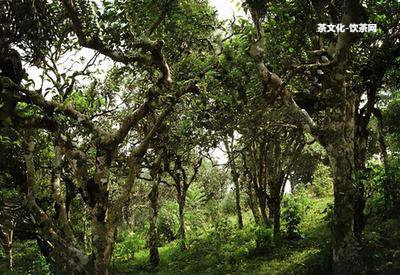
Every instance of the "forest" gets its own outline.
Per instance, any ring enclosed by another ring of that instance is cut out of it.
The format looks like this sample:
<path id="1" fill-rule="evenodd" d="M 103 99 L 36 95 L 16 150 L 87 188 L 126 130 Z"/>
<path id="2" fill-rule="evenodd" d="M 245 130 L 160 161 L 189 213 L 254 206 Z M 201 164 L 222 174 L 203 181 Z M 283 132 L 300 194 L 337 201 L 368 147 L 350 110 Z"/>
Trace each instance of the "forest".
<path id="1" fill-rule="evenodd" d="M 0 274 L 232 274 L 400 274 L 400 2 L 395 0 L 71 0 L 0 0 L 0 214 Z M 230 11 L 228 18 L 220 15 Z"/>

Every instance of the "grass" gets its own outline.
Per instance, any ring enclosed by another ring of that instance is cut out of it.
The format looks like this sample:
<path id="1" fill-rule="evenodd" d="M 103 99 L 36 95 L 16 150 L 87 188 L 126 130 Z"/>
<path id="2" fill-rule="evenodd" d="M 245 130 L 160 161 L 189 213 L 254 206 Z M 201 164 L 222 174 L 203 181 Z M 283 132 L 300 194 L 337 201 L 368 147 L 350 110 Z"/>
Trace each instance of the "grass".
<path id="1" fill-rule="evenodd" d="M 278 240 L 266 251 L 256 251 L 250 241 L 238 245 L 230 239 L 226 241 L 214 242 L 211 239 L 216 237 L 210 236 L 211 232 L 207 231 L 197 237 L 198 242 L 193 242 L 187 251 L 181 253 L 177 241 L 159 248 L 160 256 L 160 265 L 154 269 L 148 264 L 148 250 L 143 250 L 136 252 L 133 262 L 126 263 L 126 265 L 115 264 L 111 274 L 325 274 L 329 271 L 330 247 L 329 243 L 330 235 L 329 229 L 323 218 L 325 209 L 331 198 L 311 199 L 310 207 L 300 226 L 304 235 L 303 239 L 296 241 L 290 241 L 283 239 Z M 244 213 L 245 224 L 250 224 L 251 213 Z M 235 216 L 228 218 L 228 223 L 235 224 Z M 246 236 L 240 236 L 239 241 L 243 238 L 247 241 Z M 246 235 L 246 227 L 243 232 L 238 234 Z"/>
<path id="2" fill-rule="evenodd" d="M 310 207 L 300 226 L 304 236 L 302 240 L 295 242 L 282 241 L 282 245 L 274 249 L 273 253 L 268 256 L 261 256 L 254 259 L 250 260 L 247 270 L 248 274 L 323 274 L 328 272 L 330 255 L 330 245 L 326 240 L 330 240 L 330 232 L 328 227 L 323 218 L 325 207 L 333 200 L 330 198 L 323 198 L 321 199 L 312 199 Z"/>
<path id="3" fill-rule="evenodd" d="M 214 222 L 206 222 L 202 228 L 196 231 L 188 229 L 189 237 L 189 249 L 185 252 L 180 251 L 178 241 L 169 243 L 159 248 L 161 261 L 159 266 L 154 269 L 148 263 L 148 250 L 136 250 L 145 245 L 144 237 L 139 237 L 140 233 L 131 233 L 131 242 L 124 243 L 126 250 L 114 254 L 113 262 L 110 270 L 110 274 L 247 274 L 330 274 L 331 247 L 330 242 L 331 237 L 329 226 L 325 220 L 327 204 L 332 202 L 332 198 L 312 199 L 308 202 L 310 206 L 300 225 L 303 238 L 294 242 L 283 238 L 272 241 L 272 236 L 268 241 L 266 248 L 262 250 L 256 249 L 256 239 L 259 232 L 254 230 L 251 212 L 243 213 L 245 227 L 242 231 L 235 228 L 237 218 L 233 215 L 224 219 L 210 219 Z M 398 215 L 378 211 L 376 215 L 370 217 L 365 231 L 361 254 L 365 269 L 365 274 L 400 274 L 400 219 Z M 40 253 L 35 241 L 16 241 L 14 249 L 15 271 L 11 274 L 50 274 L 44 258 Z M 0 262 L 0 274 L 5 274 L 4 262 Z M 281 228 L 286 228 L 284 223 Z M 1 250 L 0 256 L 4 256 Z"/>

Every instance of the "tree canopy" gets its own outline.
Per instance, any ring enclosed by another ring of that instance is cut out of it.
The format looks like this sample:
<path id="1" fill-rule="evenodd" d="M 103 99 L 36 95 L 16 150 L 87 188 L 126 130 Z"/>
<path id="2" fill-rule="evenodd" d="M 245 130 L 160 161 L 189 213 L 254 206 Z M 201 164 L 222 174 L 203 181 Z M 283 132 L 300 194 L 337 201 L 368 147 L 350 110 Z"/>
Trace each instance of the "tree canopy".
<path id="1" fill-rule="evenodd" d="M 398 1 L 273 1 L 243 0 L 236 4 L 246 15 L 223 21 L 207 0 L 59 0 L 7 0 L 1 2 L 0 28 L 0 231 L 6 270 L 18 273 L 81 274 L 117 274 L 125 272 L 194 273 L 205 267 L 204 273 L 252 273 L 261 267 L 263 274 L 354 274 L 395 273 L 399 271 L 400 236 L 394 234 L 388 242 L 386 233 L 399 225 L 400 190 L 399 87 L 400 43 L 399 21 L 400 5 Z M 298 244 L 310 258 L 287 269 L 273 270 L 268 259 L 289 253 Z M 337 31 L 320 32 L 317 27 L 322 23 L 348 27 Z M 35 254 L 39 260 L 30 268 L 20 263 Z M 147 248 L 149 252 L 149 265 L 136 262 Z M 386 242 L 374 261 L 369 252 Z M 178 260 L 167 258 L 165 250 L 174 248 Z M 351 31 L 354 24 L 371 26 L 364 31 Z M 25 246 L 29 251 L 14 253 Z M 251 262 L 258 254 L 260 262 Z"/>

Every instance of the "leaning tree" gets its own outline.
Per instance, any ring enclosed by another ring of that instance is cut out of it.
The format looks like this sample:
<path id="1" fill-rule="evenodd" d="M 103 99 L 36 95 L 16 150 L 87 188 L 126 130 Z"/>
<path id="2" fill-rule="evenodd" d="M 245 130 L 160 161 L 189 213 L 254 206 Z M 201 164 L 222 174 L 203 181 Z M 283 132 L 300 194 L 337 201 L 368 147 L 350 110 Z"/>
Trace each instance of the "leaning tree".
<path id="1" fill-rule="evenodd" d="M 183 95 L 200 90 L 197 86 L 204 72 L 200 70 L 192 70 L 187 74 L 188 59 L 205 53 L 204 46 L 214 26 L 215 15 L 206 3 L 190 1 L 165 1 L 160 5 L 131 1 L 104 1 L 100 2 L 64 0 L 60 1 L 3 1 L 1 20 L 1 70 L 1 123 L 13 131 L 13 140 L 21 140 L 19 151 L 24 156 L 25 170 L 24 192 L 26 206 L 32 217 L 32 221 L 48 252 L 46 256 L 59 272 L 72 272 L 88 274 L 107 274 L 123 206 L 127 204 L 133 186 L 142 168 L 143 160 L 152 140 L 163 129 L 162 124 Z M 90 256 L 85 255 L 81 244 L 73 235 L 69 218 L 66 187 L 61 184 L 72 184 L 90 214 L 92 242 Z M 42 171 L 38 166 L 38 154 L 46 147 L 38 143 L 39 137 L 46 139 L 53 155 L 51 185 L 53 203 L 57 213 L 56 217 L 38 202 L 38 188 L 47 177 L 39 177 Z M 95 75 L 99 57 L 106 58 L 113 68 L 108 74 L 106 81 Z M 126 161 L 129 173 L 121 179 L 115 177 L 117 161 Z M 21 81 L 24 76 L 20 55 L 24 60 L 24 66 L 28 75 L 36 68 L 40 73 L 39 80 Z M 83 55 L 79 61 L 86 63 L 80 66 L 70 55 Z M 94 57 L 85 62 L 85 55 L 92 52 Z"/>

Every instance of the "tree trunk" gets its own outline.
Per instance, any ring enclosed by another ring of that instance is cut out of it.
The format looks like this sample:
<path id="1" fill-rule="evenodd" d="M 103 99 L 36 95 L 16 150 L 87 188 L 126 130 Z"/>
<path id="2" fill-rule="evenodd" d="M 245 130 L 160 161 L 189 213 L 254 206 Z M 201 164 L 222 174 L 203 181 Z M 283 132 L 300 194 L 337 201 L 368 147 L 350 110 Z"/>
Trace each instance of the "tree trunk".
<path id="1" fill-rule="evenodd" d="M 186 194 L 187 190 L 184 188 L 182 188 L 181 192 L 178 193 L 179 216 L 179 236 L 181 243 L 181 248 L 182 250 L 186 250 L 187 249 L 186 244 L 185 237 L 185 229 L 184 210 L 186 202 Z"/>
<path id="2" fill-rule="evenodd" d="M 9 271 L 12 271 L 13 269 L 13 245 L 12 234 L 12 230 L 11 232 L 11 236 L 9 244 L 7 246 L 6 256 L 7 258 L 7 267 Z"/>
<path id="3" fill-rule="evenodd" d="M 235 199 L 237 216 L 237 220 L 239 229 L 243 229 L 243 221 L 241 208 L 240 199 L 240 189 L 239 174 L 238 174 L 234 156 L 233 157 L 231 149 L 227 140 L 224 141 L 228 156 L 228 157 L 230 165 L 232 180 L 234 184 L 235 188 Z M 233 136 L 232 139 L 233 141 Z"/>
<path id="4" fill-rule="evenodd" d="M 263 225 L 267 227 L 270 226 L 270 222 L 268 218 L 267 211 L 266 213 L 267 207 L 267 200 L 265 192 L 264 192 L 261 190 L 256 190 L 256 192 L 258 199 L 259 203 L 259 207 L 263 224 Z"/>
<path id="5" fill-rule="evenodd" d="M 150 249 L 149 253 L 150 257 L 150 262 L 154 267 L 158 266 L 160 260 L 158 248 L 158 239 L 157 224 L 158 210 L 159 204 L 158 206 L 159 187 L 159 183 L 156 179 L 153 183 L 151 191 L 149 195 L 150 203 L 150 212 L 149 219 L 150 223 L 149 236 L 149 247 Z"/>
<path id="6" fill-rule="evenodd" d="M 24 144 L 24 156 L 26 167 L 26 192 L 25 196 L 27 208 L 30 212 L 32 221 L 37 230 L 39 239 L 44 240 L 44 242 L 49 249 L 48 254 L 46 258 L 56 263 L 56 269 L 61 271 L 57 273 L 80 274 L 93 274 L 91 265 L 87 256 L 72 243 L 68 240 L 63 238 L 55 227 L 53 221 L 49 215 L 39 207 L 36 201 L 34 188 L 36 183 L 35 176 L 35 168 L 33 159 L 33 155 L 35 144 L 31 138 L 32 134 L 29 132 L 27 140 Z"/>
<path id="7" fill-rule="evenodd" d="M 116 235 L 116 226 L 110 218 L 109 215 L 109 174 L 112 158 L 112 152 L 98 147 L 96 157 L 96 170 L 93 181 L 87 187 L 91 203 L 90 203 L 92 219 L 92 257 L 94 264 L 95 273 L 101 275 L 108 275 L 108 268 L 114 247 Z"/>
<path id="8" fill-rule="evenodd" d="M 61 188 L 61 170 L 62 170 L 61 166 L 62 158 L 61 149 L 59 145 L 55 145 L 55 152 L 54 165 L 52 173 L 52 186 L 53 190 L 52 197 L 54 201 L 55 214 L 55 218 L 59 227 L 61 231 L 68 240 L 74 243 L 76 242 L 75 237 L 69 222 L 65 200 L 62 195 Z"/>
<path id="9" fill-rule="evenodd" d="M 354 200 L 355 192 L 353 184 L 352 175 L 353 171 L 351 167 L 350 159 L 345 156 L 347 148 L 341 148 L 344 150 L 335 150 L 336 153 L 331 152 L 330 157 L 333 170 L 334 180 L 334 193 L 335 203 L 334 207 L 333 242 L 333 262 L 334 274 L 355 274 L 355 266 L 358 261 L 357 243 L 353 234 L 354 206 Z"/>
<path id="10" fill-rule="evenodd" d="M 287 179 L 284 173 L 280 171 L 277 175 L 276 179 L 272 180 L 271 181 L 269 185 L 270 193 L 268 201 L 268 205 L 270 213 L 270 218 L 272 219 L 273 223 L 273 229 L 274 235 L 275 237 L 279 235 L 280 231 L 281 206 L 281 203 L 284 191 L 284 187 L 286 183 L 286 179 Z"/>
<path id="11" fill-rule="evenodd" d="M 107 222 L 94 219 L 92 227 L 92 235 L 93 233 L 92 242 L 92 257 L 94 265 L 95 274 L 102 275 L 108 275 L 108 269 L 114 247 L 115 240 L 116 230 L 115 226 L 107 223 Z"/>
<path id="12" fill-rule="evenodd" d="M 331 120 L 328 126 L 330 135 L 324 140 L 332 169 L 334 181 L 334 206 L 333 229 L 333 273 L 338 275 L 347 274 L 357 274 L 359 270 L 358 245 L 353 231 L 355 210 L 355 202 L 356 190 L 354 185 L 355 181 L 354 142 L 354 100 L 349 96 L 342 98 L 337 98 L 338 103 L 342 103 L 342 107 L 332 111 L 329 115 Z M 344 85 L 342 89 L 346 89 Z"/>
<path id="13" fill-rule="evenodd" d="M 373 104 L 376 103 L 374 99 L 370 98 L 370 92 L 368 92 L 368 100 L 366 104 L 366 110 L 360 110 L 360 98 L 357 98 L 355 106 L 355 126 L 354 149 L 354 159 L 356 175 L 356 191 L 354 207 L 354 234 L 358 241 L 361 241 L 363 231 L 367 220 L 364 210 L 366 202 L 365 193 L 365 188 L 364 183 L 362 179 L 365 172 L 365 167 L 367 152 L 368 136 L 369 138 L 368 124 L 370 120 L 371 114 L 370 108 L 373 108 Z"/>
<path id="14" fill-rule="evenodd" d="M 324 69 L 325 76 L 322 84 L 325 89 L 327 98 L 329 98 L 329 106 L 325 112 L 325 117 L 318 133 L 318 138 L 320 142 L 325 148 L 327 152 L 332 170 L 334 182 L 334 204 L 333 227 L 333 274 L 337 275 L 352 274 L 360 274 L 359 252 L 359 248 L 357 240 L 354 234 L 354 218 L 355 212 L 356 190 L 355 185 L 356 181 L 355 152 L 354 148 L 355 142 L 355 110 L 357 95 L 350 88 L 352 84 L 346 80 L 351 45 L 354 41 L 355 36 L 347 31 L 338 35 L 338 39 L 335 46 L 334 55 L 335 63 L 330 67 Z M 357 1 L 344 1 L 343 8 L 346 12 L 343 15 L 342 21 L 346 25 L 355 20 L 361 20 L 360 15 L 363 8 Z"/>
<path id="15" fill-rule="evenodd" d="M 239 229 L 243 229 L 243 221 L 241 208 L 240 201 L 240 185 L 238 176 L 236 172 L 235 173 L 234 179 L 235 189 L 236 209 L 238 222 L 238 225 Z"/>
<path id="16" fill-rule="evenodd" d="M 273 221 L 273 228 L 274 236 L 278 236 L 280 232 L 280 224 L 281 206 L 281 202 L 280 198 L 271 198 L 270 202 L 268 203 L 271 216 L 271 217 Z"/>
<path id="17" fill-rule="evenodd" d="M 253 215 L 255 223 L 258 224 L 260 223 L 260 214 L 257 206 L 255 200 L 253 191 L 251 187 L 252 186 L 248 186 L 248 192 L 247 190 L 248 198 L 248 203 Z"/>
<path id="18" fill-rule="evenodd" d="M 94 194 L 96 198 L 96 202 L 94 206 L 93 205 L 91 210 L 92 218 L 92 258 L 93 260 L 95 273 L 101 275 L 108 275 L 108 268 L 111 258 L 114 247 L 115 240 L 116 236 L 116 225 L 111 223 L 108 216 L 108 191 L 100 191 L 100 193 Z"/>
<path id="19" fill-rule="evenodd" d="M 4 229 L 1 230 L 2 236 L 2 244 L 4 251 L 6 259 L 6 264 L 7 270 L 11 272 L 13 269 L 13 231 L 12 229 L 8 229 L 2 230 Z"/>

